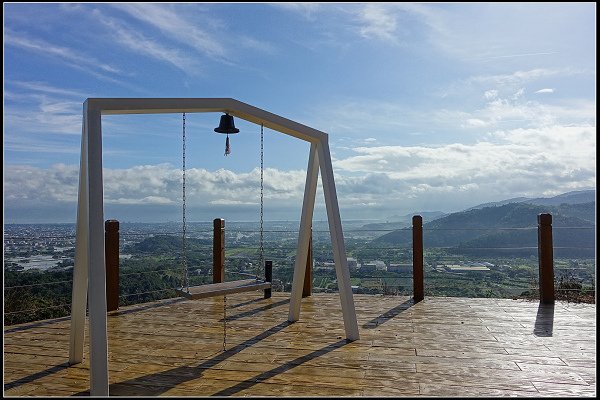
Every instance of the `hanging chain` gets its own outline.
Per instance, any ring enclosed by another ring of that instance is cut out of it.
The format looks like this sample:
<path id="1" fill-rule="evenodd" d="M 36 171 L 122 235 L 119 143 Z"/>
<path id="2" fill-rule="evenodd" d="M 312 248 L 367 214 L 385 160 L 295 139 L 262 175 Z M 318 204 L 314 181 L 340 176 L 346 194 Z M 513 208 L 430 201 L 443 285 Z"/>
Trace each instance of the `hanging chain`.
<path id="1" fill-rule="evenodd" d="M 226 339 L 227 335 L 226 322 L 227 316 L 226 312 L 227 304 L 227 298 L 225 294 L 223 297 L 223 351 L 226 351 Z"/>
<path id="2" fill-rule="evenodd" d="M 182 256 L 184 267 L 184 275 L 182 279 L 182 289 L 184 286 L 189 294 L 188 271 L 187 259 L 186 242 L 186 135 L 185 126 L 186 118 L 185 113 L 183 113 L 182 132 L 183 141 L 182 152 L 182 167 L 183 173 L 182 196 L 183 211 L 182 214 L 182 250 L 183 254 Z"/>
<path id="3" fill-rule="evenodd" d="M 263 226 L 264 212 L 264 179 L 263 175 L 264 171 L 264 138 L 263 125 L 261 122 L 260 153 L 260 262 L 256 269 L 255 276 L 256 280 L 258 281 L 259 268 L 264 268 L 264 230 Z"/>

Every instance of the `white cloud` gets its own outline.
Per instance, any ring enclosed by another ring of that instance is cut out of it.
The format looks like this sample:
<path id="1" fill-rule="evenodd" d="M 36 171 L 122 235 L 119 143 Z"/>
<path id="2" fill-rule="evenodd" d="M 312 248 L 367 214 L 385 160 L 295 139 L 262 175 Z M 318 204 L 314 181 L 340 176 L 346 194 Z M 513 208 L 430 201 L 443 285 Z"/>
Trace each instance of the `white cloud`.
<path id="1" fill-rule="evenodd" d="M 489 129 L 506 129 L 514 127 L 531 128 L 550 126 L 558 124 L 562 125 L 579 124 L 590 124 L 595 125 L 595 102 L 591 101 L 573 99 L 558 105 L 549 105 L 534 101 L 526 100 L 524 89 L 519 89 L 515 93 L 504 98 L 495 94 L 485 97 L 490 99 L 482 108 L 470 111 L 456 110 L 439 110 L 434 113 L 436 116 L 435 120 L 445 120 L 448 128 L 459 126 L 465 128 L 478 128 L 489 127 Z"/>
<path id="2" fill-rule="evenodd" d="M 375 38 L 386 41 L 395 42 L 396 40 L 396 33 L 397 23 L 396 18 L 389 5 L 383 4 L 367 4 L 359 11 L 358 15 L 361 22 L 360 33 L 363 37 L 370 38 Z"/>
<path id="3" fill-rule="evenodd" d="M 475 90 L 478 97 L 482 89 L 485 89 L 483 97 L 487 100 L 491 100 L 499 96 L 507 96 L 509 93 L 515 95 L 532 83 L 550 78 L 565 80 L 566 78 L 578 75 L 587 75 L 595 73 L 587 69 L 565 68 L 534 68 L 536 69 L 520 70 L 510 73 L 489 75 L 491 74 L 484 74 L 474 75 L 467 78 L 458 80 L 446 85 L 438 90 L 437 95 L 443 98 L 453 95 L 464 99 L 465 95 Z"/>
<path id="4" fill-rule="evenodd" d="M 196 5 L 190 7 L 183 4 L 175 5 L 171 4 L 127 3 L 116 3 L 111 5 L 123 11 L 129 15 L 159 30 L 161 34 L 177 43 L 181 50 L 171 49 L 179 58 L 188 52 L 182 49 L 192 48 L 199 55 L 207 57 L 225 64 L 232 65 L 236 53 L 235 48 L 239 47 L 272 55 L 276 50 L 271 43 L 257 39 L 246 34 L 237 35 L 228 25 L 228 21 L 221 20 L 213 13 L 205 13 Z M 167 45 L 160 45 L 162 53 Z M 157 42 L 153 42 L 154 47 L 159 46 Z"/>
<path id="5" fill-rule="evenodd" d="M 245 48 L 249 49 L 253 51 L 259 51 L 259 52 L 271 55 L 275 54 L 276 50 L 274 46 L 270 43 L 263 41 L 247 36 L 241 36 L 235 41 Z"/>
<path id="6" fill-rule="evenodd" d="M 7 28 L 5 28 L 5 44 L 11 46 L 17 47 L 45 56 L 51 57 L 59 60 L 73 68 L 81 70 L 101 79 L 113 82 L 119 83 L 121 82 L 103 73 L 116 74 L 121 74 L 121 71 L 115 66 L 101 62 L 91 55 L 81 53 L 71 48 L 57 45 L 42 39 L 36 38 L 31 38 Z"/>
<path id="7" fill-rule="evenodd" d="M 491 100 L 497 97 L 498 95 L 498 90 L 492 89 L 493 90 L 488 90 L 484 92 L 484 96 L 487 100 Z"/>
<path id="8" fill-rule="evenodd" d="M 137 53 L 151 57 L 155 59 L 172 65 L 191 75 L 195 75 L 199 72 L 200 66 L 197 59 L 189 56 L 183 51 L 173 47 L 164 45 L 158 41 L 151 39 L 117 19 L 109 17 L 97 9 L 93 11 L 98 21 L 105 25 L 116 42 Z"/>
<path id="9" fill-rule="evenodd" d="M 595 153 L 596 149 L 595 126 L 558 126 L 500 131 L 490 134 L 489 140 L 470 145 L 456 143 L 435 147 L 421 147 L 387 146 L 354 148 L 356 155 L 334 161 L 334 167 L 339 174 L 358 174 L 367 179 L 375 174 L 388 180 L 386 198 L 410 196 L 433 196 L 439 192 L 469 191 L 475 197 L 487 192 L 497 194 L 497 198 L 507 198 L 523 195 L 536 195 L 550 191 L 560 192 L 595 186 Z"/>
<path id="10" fill-rule="evenodd" d="M 105 203 L 110 204 L 133 205 L 143 205 L 147 204 L 158 205 L 167 205 L 176 204 L 173 200 L 160 196 L 147 196 L 142 198 L 123 198 L 113 199 Z"/>
<path id="11" fill-rule="evenodd" d="M 510 62 L 524 62 L 540 64 L 544 60 L 555 59 L 557 54 L 576 54 L 589 43 L 585 37 L 589 35 L 583 30 L 572 28 L 580 22 L 584 13 L 594 12 L 593 8 L 574 7 L 566 4 L 556 4 L 546 7 L 541 7 L 533 3 L 528 4 L 520 3 L 498 5 L 492 4 L 471 4 L 465 7 L 449 7 L 445 4 L 407 3 L 398 4 L 398 9 L 410 14 L 411 20 L 420 22 L 423 28 L 419 35 L 427 38 L 429 47 L 434 51 L 438 49 L 452 57 L 465 61 L 479 63 Z"/>
<path id="12" fill-rule="evenodd" d="M 516 100 L 524 95 L 525 91 L 525 88 L 520 88 L 513 94 L 512 99 L 515 100 Z"/>
<path id="13" fill-rule="evenodd" d="M 193 22 L 187 19 L 185 12 L 179 13 L 174 10 L 172 5 L 165 4 L 137 3 L 122 3 L 112 5 L 126 12 L 133 17 L 149 24 L 160 30 L 164 34 L 179 42 L 195 49 L 199 52 L 215 59 L 226 59 L 226 54 L 225 47 L 219 37 L 200 28 L 208 23 L 199 24 L 198 21 Z M 141 36 L 138 34 L 133 37 Z M 158 46 L 155 42 L 154 46 Z M 160 51 L 164 52 L 164 48 Z"/>
<path id="14" fill-rule="evenodd" d="M 216 199 L 218 200 L 214 200 L 210 201 L 210 204 L 219 205 L 254 205 L 257 203 L 251 202 L 237 200 L 223 199 Z"/>
<path id="15" fill-rule="evenodd" d="M 151 204 L 160 205 L 181 203 L 182 193 L 182 171 L 168 164 L 158 165 L 141 165 L 126 169 L 104 169 L 104 199 L 107 204 Z M 5 172 L 5 200 L 9 202 L 32 201 L 37 203 L 54 202 L 76 203 L 79 174 L 79 166 L 58 164 L 46 169 L 29 166 L 7 165 Z M 246 173 L 236 173 L 223 169 L 213 171 L 193 168 L 186 171 L 186 201 L 191 205 L 202 203 L 223 204 L 258 204 L 260 193 L 260 170 L 256 168 Z M 306 175 L 304 171 L 283 171 L 268 168 L 264 169 L 264 195 L 267 202 L 286 204 L 291 201 L 301 205 Z"/>
<path id="16" fill-rule="evenodd" d="M 51 154 L 72 155 L 76 155 L 80 154 L 80 145 L 74 142 L 66 145 L 55 140 L 44 138 L 32 138 L 20 136 L 11 136 L 4 139 L 4 147 L 5 151 L 20 152 L 34 158 L 29 160 L 29 163 L 34 164 L 39 163 L 43 160 L 43 156 L 39 156 L 41 152 L 45 155 Z"/>
<path id="17" fill-rule="evenodd" d="M 554 89 L 552 88 L 543 88 L 545 89 L 541 89 L 535 92 L 536 93 L 554 93 Z"/>
<path id="18" fill-rule="evenodd" d="M 484 75 L 479 75 L 473 76 L 458 84 L 460 85 L 469 84 L 488 85 L 501 86 L 499 87 L 507 86 L 511 87 L 515 86 L 520 86 L 525 84 L 542 78 L 553 77 L 558 75 L 565 76 L 577 73 L 578 72 L 567 68 L 560 69 L 540 68 L 528 70 L 521 70 L 508 74 Z"/>
<path id="19" fill-rule="evenodd" d="M 474 118 L 470 118 L 466 120 L 468 126 L 477 127 L 483 127 L 488 125 L 488 123 L 480 119 Z"/>
<path id="20" fill-rule="evenodd" d="M 493 131 L 521 128 L 532 129 L 557 125 L 568 126 L 595 125 L 596 109 L 594 100 L 572 99 L 549 105 L 538 101 L 530 100 L 521 87 L 502 95 L 496 89 L 489 89 L 484 101 L 479 97 L 480 107 L 470 106 L 459 109 L 421 109 L 408 106 L 401 102 L 361 99 L 339 99 L 333 104 L 321 105 L 313 111 L 314 126 L 321 126 L 335 141 L 336 158 L 346 149 L 362 145 L 385 144 L 415 144 L 426 143 L 433 145 L 451 142 L 472 143 Z M 366 141 L 374 132 L 381 136 L 376 142 Z"/>
<path id="21" fill-rule="evenodd" d="M 312 20 L 315 14 L 321 10 L 323 5 L 318 3 L 296 2 L 280 2 L 270 4 L 275 7 L 294 12 L 298 13 L 302 15 L 306 18 Z"/>
<path id="22" fill-rule="evenodd" d="M 553 126 L 491 131 L 486 139 L 473 144 L 454 143 L 437 146 L 375 146 L 354 148 L 352 155 L 334 160 L 334 169 L 340 209 L 344 216 L 362 217 L 366 215 L 383 217 L 387 213 L 408 212 L 427 209 L 431 210 L 454 211 L 483 202 L 521 196 L 537 196 L 596 187 L 596 127 L 591 125 Z M 138 166 L 125 169 L 104 169 L 104 195 L 107 206 L 135 207 L 142 206 L 169 207 L 176 214 L 180 208 L 182 185 L 181 170 L 168 164 Z M 77 200 L 78 166 L 58 164 L 47 169 L 14 165 L 5 165 L 5 204 L 9 213 L 16 208 L 45 206 L 58 203 L 74 209 Z M 260 172 L 258 168 L 242 173 L 221 169 L 212 171 L 192 167 L 186 174 L 186 201 L 190 210 L 214 207 L 213 214 L 222 207 L 257 212 L 260 199 Z M 302 203 L 305 179 L 305 170 L 284 171 L 268 167 L 264 172 L 266 210 L 299 210 Z M 317 197 L 318 209 L 322 209 L 322 190 L 319 186 Z"/>
<path id="23" fill-rule="evenodd" d="M 26 101 L 30 104 L 26 106 L 18 105 L 14 103 L 7 104 L 5 108 L 5 130 L 18 131 L 22 135 L 12 135 L 6 139 L 8 143 L 13 142 L 21 142 L 25 139 L 24 134 L 33 141 L 49 134 L 72 135 L 81 135 L 82 119 L 82 97 L 76 101 L 49 96 L 45 94 L 27 94 L 19 93 L 18 96 L 21 102 Z"/>
<path id="24" fill-rule="evenodd" d="M 46 170 L 30 166 L 14 165 L 5 166 L 4 181 L 4 197 L 6 205 L 17 204 L 26 202 L 35 205 L 50 202 L 54 203 L 59 202 L 73 202 L 77 200 L 78 170 L 78 166 L 69 166 L 62 164 L 58 164 L 53 166 L 50 170 Z"/>
<path id="25" fill-rule="evenodd" d="M 509 54 L 493 56 L 479 57 L 473 59 L 477 60 L 494 60 L 510 58 L 529 57 L 544 55 L 550 55 L 557 54 L 557 52 L 532 52 L 534 53 L 529 53 Z"/>
<path id="26" fill-rule="evenodd" d="M 59 87 L 51 86 L 44 82 L 28 81 L 11 81 L 10 83 L 30 91 L 49 94 L 54 95 L 58 95 L 70 97 L 74 97 L 79 100 L 80 99 L 88 97 L 90 93 L 85 93 L 81 91 Z"/>

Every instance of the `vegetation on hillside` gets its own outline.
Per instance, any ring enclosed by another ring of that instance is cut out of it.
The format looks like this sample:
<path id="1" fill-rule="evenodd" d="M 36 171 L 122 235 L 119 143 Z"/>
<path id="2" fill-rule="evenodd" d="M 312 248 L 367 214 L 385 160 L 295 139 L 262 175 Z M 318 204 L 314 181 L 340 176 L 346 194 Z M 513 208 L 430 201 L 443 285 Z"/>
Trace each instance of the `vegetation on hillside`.
<path id="1" fill-rule="evenodd" d="M 556 257 L 595 257 L 595 223 L 589 219 L 595 203 L 578 204 L 574 205 L 564 204 L 557 207 L 536 205 L 525 203 L 511 203 L 503 205 L 454 213 L 430 222 L 424 221 L 423 228 L 424 247 L 447 247 L 453 254 L 498 256 L 509 255 L 524 256 L 537 254 L 537 216 L 542 213 L 551 213 L 553 217 L 553 241 Z M 373 241 L 374 246 L 382 244 L 410 247 L 412 243 L 412 231 L 410 227 L 385 234 Z"/>
<path id="2" fill-rule="evenodd" d="M 454 274 L 438 269 L 439 265 L 459 263 L 466 259 L 441 248 L 425 250 L 425 296 L 438 296 L 517 298 L 540 298 L 536 291 L 537 258 L 512 256 L 489 259 L 495 266 L 491 271 Z M 177 296 L 175 289 L 183 284 L 184 269 L 181 254 L 181 238 L 163 235 L 147 238 L 136 244 L 125 247 L 129 257 L 120 260 L 120 306 L 148 302 Z M 50 318 L 70 316 L 72 280 L 72 267 L 46 270 L 5 271 L 4 324 L 9 325 Z M 595 302 L 595 261 L 555 259 L 556 295 L 558 300 Z M 351 282 L 357 293 L 395 295 L 412 295 L 412 274 L 377 270 L 366 270 L 351 268 Z M 411 264 L 411 249 L 392 246 L 373 248 L 371 243 L 358 240 L 348 240 L 347 253 L 361 262 L 378 259 L 388 264 L 395 262 Z M 201 240 L 190 240 L 187 260 L 190 285 L 200 285 L 212 282 L 212 246 Z M 331 259 L 331 244 L 317 241 L 314 246 L 313 292 L 334 292 L 338 290 L 335 269 L 323 266 Z M 238 273 L 262 275 L 263 270 L 256 271 L 257 250 L 255 246 L 228 248 L 226 266 L 226 280 L 245 278 Z M 274 262 L 274 291 L 291 291 L 295 253 L 286 245 L 269 249 L 268 259 Z"/>

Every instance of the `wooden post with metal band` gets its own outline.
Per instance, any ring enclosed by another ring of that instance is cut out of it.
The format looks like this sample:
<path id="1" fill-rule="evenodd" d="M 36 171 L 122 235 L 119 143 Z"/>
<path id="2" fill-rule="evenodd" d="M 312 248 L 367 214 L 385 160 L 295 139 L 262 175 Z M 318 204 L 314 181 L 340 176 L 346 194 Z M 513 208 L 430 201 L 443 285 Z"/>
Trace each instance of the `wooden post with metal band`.
<path id="1" fill-rule="evenodd" d="M 553 253 L 552 224 L 552 214 L 538 214 L 538 245 L 539 267 L 539 281 L 540 303 L 553 304 L 555 300 L 554 287 Z"/>
<path id="2" fill-rule="evenodd" d="M 413 252 L 413 297 L 415 303 L 423 300 L 424 298 L 423 252 L 423 239 L 422 216 L 416 214 L 412 219 Z"/>

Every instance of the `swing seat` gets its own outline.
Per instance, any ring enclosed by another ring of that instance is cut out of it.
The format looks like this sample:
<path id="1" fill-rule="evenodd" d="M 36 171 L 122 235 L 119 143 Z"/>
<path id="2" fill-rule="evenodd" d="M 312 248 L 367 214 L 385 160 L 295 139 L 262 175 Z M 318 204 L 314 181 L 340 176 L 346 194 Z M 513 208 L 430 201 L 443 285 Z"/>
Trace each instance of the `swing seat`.
<path id="1" fill-rule="evenodd" d="M 180 288 L 176 290 L 181 297 L 193 300 L 229 294 L 249 291 L 269 289 L 271 288 L 271 282 L 263 281 L 258 281 L 255 279 L 246 279 L 244 280 L 240 280 L 218 283 L 208 284 L 196 286 L 192 286 L 188 288 Z"/>

